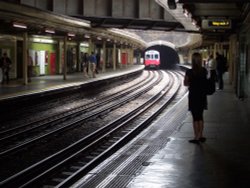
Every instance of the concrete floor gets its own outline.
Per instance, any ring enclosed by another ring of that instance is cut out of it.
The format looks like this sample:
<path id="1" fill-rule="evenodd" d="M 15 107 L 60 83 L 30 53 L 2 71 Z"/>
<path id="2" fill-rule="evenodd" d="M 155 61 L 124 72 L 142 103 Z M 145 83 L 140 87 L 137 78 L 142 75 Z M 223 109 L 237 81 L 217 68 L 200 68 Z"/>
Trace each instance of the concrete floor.
<path id="1" fill-rule="evenodd" d="M 150 165 L 145 168 L 141 173 L 132 180 L 128 187 L 131 188 L 245 188 L 250 187 L 250 180 L 249 182 L 250 173 L 250 104 L 248 100 L 242 101 L 236 98 L 231 86 L 226 84 L 225 89 L 221 91 L 217 91 L 214 95 L 208 97 L 208 109 L 205 113 L 205 135 L 207 141 L 199 145 L 189 143 L 188 140 L 193 138 L 192 121 L 190 112 L 180 126 L 180 129 L 170 136 L 170 140 L 162 150 L 157 153 L 150 160 Z"/>

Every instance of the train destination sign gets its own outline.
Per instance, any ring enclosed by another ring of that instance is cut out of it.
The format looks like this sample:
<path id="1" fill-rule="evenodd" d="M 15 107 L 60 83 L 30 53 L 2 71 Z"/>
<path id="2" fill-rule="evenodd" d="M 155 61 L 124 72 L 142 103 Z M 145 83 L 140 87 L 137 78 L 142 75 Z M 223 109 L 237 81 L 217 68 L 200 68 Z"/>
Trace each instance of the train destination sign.
<path id="1" fill-rule="evenodd" d="M 229 19 L 204 19 L 206 20 L 202 20 L 202 28 L 205 29 L 231 29 L 231 20 Z"/>

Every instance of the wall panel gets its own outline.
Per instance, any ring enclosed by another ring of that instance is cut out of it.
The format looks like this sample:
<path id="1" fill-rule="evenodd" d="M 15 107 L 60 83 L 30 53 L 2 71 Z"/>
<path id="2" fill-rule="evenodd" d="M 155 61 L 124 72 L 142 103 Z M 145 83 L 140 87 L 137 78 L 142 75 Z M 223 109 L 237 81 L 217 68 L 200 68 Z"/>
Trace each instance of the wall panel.
<path id="1" fill-rule="evenodd" d="M 41 0 L 43 1 L 39 0 L 41 1 L 37 0 L 36 1 L 36 7 L 40 9 L 47 10 L 51 10 L 51 0 Z"/>
<path id="2" fill-rule="evenodd" d="M 162 9 L 154 0 L 150 0 L 150 17 L 153 19 L 163 19 L 163 14 Z"/>
<path id="3" fill-rule="evenodd" d="M 21 0 L 20 3 L 26 5 L 32 6 L 35 7 L 35 0 Z"/>
<path id="4" fill-rule="evenodd" d="M 95 0 L 96 2 L 96 15 L 101 16 L 101 17 L 104 16 L 111 16 L 111 15 L 110 11 L 109 13 L 110 7 L 111 6 L 113 5 L 109 3 L 109 0 Z"/>
<path id="5" fill-rule="evenodd" d="M 138 18 L 138 5 L 137 0 L 124 0 L 124 5 L 123 3 L 124 11 L 124 17 L 134 18 Z"/>
<path id="6" fill-rule="evenodd" d="M 113 0 L 112 3 L 112 17 L 122 17 L 123 15 L 123 6 L 124 0 Z"/>
<path id="7" fill-rule="evenodd" d="M 149 2 L 152 0 L 139 0 L 139 18 L 142 19 L 147 19 L 151 18 L 149 17 L 150 13 L 149 15 L 150 11 L 150 6 Z"/>
<path id="8" fill-rule="evenodd" d="M 66 14 L 66 0 L 53 0 L 53 11 L 56 13 L 62 14 Z"/>
<path id="9" fill-rule="evenodd" d="M 96 15 L 95 10 L 95 0 L 84 0 L 83 7 L 84 8 L 83 15 L 86 16 L 94 16 Z"/>

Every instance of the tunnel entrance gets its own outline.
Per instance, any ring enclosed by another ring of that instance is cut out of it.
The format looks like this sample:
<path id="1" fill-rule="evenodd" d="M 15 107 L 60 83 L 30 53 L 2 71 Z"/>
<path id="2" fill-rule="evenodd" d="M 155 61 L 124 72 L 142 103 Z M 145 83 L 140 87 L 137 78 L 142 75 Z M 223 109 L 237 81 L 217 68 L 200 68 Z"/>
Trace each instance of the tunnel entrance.
<path id="1" fill-rule="evenodd" d="M 161 63 L 160 65 L 160 69 L 171 69 L 176 68 L 176 65 L 180 63 L 179 57 L 177 53 L 173 48 L 163 45 L 156 45 L 148 47 L 145 51 L 150 50 L 156 50 L 160 52 L 160 59 Z"/>

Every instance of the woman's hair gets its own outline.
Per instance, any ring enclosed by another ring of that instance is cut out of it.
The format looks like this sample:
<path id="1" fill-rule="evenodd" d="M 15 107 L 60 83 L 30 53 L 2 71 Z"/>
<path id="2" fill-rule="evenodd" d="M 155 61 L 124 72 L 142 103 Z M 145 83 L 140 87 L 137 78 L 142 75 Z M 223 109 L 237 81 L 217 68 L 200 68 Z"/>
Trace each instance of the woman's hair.
<path id="1" fill-rule="evenodd" d="M 201 54 L 196 52 L 197 53 L 193 53 L 192 58 L 192 68 L 195 74 L 199 74 L 202 70 L 202 59 Z"/>

